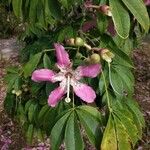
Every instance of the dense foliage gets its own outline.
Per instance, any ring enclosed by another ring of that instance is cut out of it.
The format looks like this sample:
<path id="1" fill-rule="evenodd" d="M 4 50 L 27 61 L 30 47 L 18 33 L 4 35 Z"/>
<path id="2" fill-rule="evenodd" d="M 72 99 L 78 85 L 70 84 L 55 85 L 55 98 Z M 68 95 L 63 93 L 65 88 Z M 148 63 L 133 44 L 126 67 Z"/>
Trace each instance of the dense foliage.
<path id="1" fill-rule="evenodd" d="M 97 149 L 108 150 L 131 150 L 142 136 L 142 130 L 144 126 L 144 121 L 143 116 L 136 102 L 133 97 L 134 89 L 134 77 L 132 72 L 134 68 L 131 58 L 132 50 L 139 40 L 149 29 L 149 17 L 145 6 L 142 0 L 95 0 L 91 1 L 75 0 L 11 0 L 15 15 L 20 18 L 25 23 L 26 29 L 21 37 L 27 44 L 25 48 L 21 50 L 20 55 L 22 63 L 22 67 L 7 68 L 8 73 L 6 79 L 8 85 L 7 94 L 4 104 L 5 108 L 9 114 L 19 119 L 26 132 L 27 141 L 31 143 L 34 136 L 42 139 L 46 136 L 51 138 L 51 150 L 57 150 L 62 142 L 64 142 L 67 150 L 84 149 L 83 136 L 87 136 L 89 140 Z M 77 68 L 80 65 L 89 65 L 98 64 L 102 66 L 100 74 L 94 78 L 84 78 L 81 82 L 86 83 L 92 87 L 96 93 L 96 98 L 94 103 L 90 104 L 84 102 L 78 97 L 71 92 L 71 102 L 67 103 L 64 99 L 57 104 L 56 107 L 49 107 L 47 101 L 49 94 L 59 85 L 56 83 L 45 82 L 37 83 L 30 79 L 34 70 L 44 68 L 59 71 L 55 64 L 56 62 L 54 43 L 61 43 L 69 54 L 70 59 L 73 63 L 73 68 Z M 80 131 L 84 130 L 86 135 Z"/>

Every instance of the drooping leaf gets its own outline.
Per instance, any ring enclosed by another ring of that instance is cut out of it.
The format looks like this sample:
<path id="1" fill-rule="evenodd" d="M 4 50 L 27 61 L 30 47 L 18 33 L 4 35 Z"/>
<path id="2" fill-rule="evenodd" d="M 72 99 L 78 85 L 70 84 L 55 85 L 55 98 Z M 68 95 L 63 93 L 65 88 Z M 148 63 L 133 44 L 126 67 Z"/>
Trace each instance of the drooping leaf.
<path id="1" fill-rule="evenodd" d="M 130 24 L 130 19 L 129 14 L 125 7 L 123 5 L 121 1 L 119 0 L 109 0 L 110 7 L 111 9 L 112 17 L 115 27 L 116 30 L 119 36 L 125 39 L 126 38 L 129 36 Z"/>
<path id="2" fill-rule="evenodd" d="M 149 15 L 148 14 L 145 6 L 143 1 L 141 0 L 131 0 L 133 1 L 129 0 L 122 0 L 122 1 L 127 7 L 131 12 L 137 20 L 145 30 L 147 32 L 148 32 L 150 25 Z"/>

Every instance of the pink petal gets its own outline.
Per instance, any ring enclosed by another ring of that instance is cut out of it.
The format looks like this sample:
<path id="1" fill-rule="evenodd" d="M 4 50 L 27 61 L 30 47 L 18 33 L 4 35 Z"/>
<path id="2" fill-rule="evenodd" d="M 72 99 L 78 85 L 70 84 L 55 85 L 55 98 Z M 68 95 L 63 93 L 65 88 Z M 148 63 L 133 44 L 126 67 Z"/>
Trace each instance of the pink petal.
<path id="1" fill-rule="evenodd" d="M 144 0 L 145 5 L 148 5 L 146 6 L 150 5 L 150 0 Z"/>
<path id="2" fill-rule="evenodd" d="M 54 46 L 56 50 L 57 64 L 62 67 L 67 67 L 71 64 L 68 53 L 67 54 L 67 50 L 66 52 L 64 48 L 61 44 L 55 43 Z"/>
<path id="3" fill-rule="evenodd" d="M 75 77 L 76 75 L 77 79 L 80 79 L 82 77 L 89 77 L 94 78 L 95 77 L 100 73 L 101 69 L 101 65 L 99 64 L 90 64 L 92 65 L 84 66 L 79 66 L 75 71 Z"/>
<path id="4" fill-rule="evenodd" d="M 31 79 L 36 82 L 45 81 L 49 81 L 54 82 L 54 78 L 55 74 L 52 70 L 46 69 L 37 69 L 39 70 L 35 70 L 32 74 L 32 78 Z"/>
<path id="5" fill-rule="evenodd" d="M 73 86 L 73 89 L 76 95 L 82 99 L 84 101 L 88 103 L 90 103 L 94 102 L 94 101 L 96 97 L 95 91 L 89 86 L 85 84 L 81 83 L 77 81 L 72 81 L 71 85 Z"/>
<path id="6" fill-rule="evenodd" d="M 59 86 L 59 87 L 52 91 L 49 96 L 48 100 L 48 104 L 52 107 L 55 107 L 60 100 L 61 100 L 63 96 L 66 92 L 67 91 L 63 88 Z"/>

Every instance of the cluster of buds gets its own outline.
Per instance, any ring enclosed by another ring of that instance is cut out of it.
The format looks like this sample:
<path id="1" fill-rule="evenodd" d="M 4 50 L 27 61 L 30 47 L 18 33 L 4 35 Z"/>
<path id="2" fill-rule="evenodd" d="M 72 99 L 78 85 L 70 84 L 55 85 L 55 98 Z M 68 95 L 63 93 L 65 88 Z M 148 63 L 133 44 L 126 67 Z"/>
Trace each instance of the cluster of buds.
<path id="1" fill-rule="evenodd" d="M 12 94 L 16 95 L 17 97 L 21 96 L 22 92 L 22 91 L 27 92 L 29 91 L 29 90 L 26 84 L 23 84 L 22 86 L 22 90 L 21 89 L 17 90 L 13 89 L 15 90 L 12 90 Z"/>
<path id="2" fill-rule="evenodd" d="M 113 59 L 114 55 L 110 50 L 106 49 L 97 48 L 93 48 L 85 42 L 82 38 L 78 37 L 74 38 L 71 38 L 66 41 L 67 44 L 71 46 L 75 46 L 79 47 L 81 46 L 85 47 L 89 50 L 97 51 L 97 53 L 94 53 L 86 59 L 86 61 L 92 63 L 92 64 L 97 63 L 99 63 L 101 58 L 109 63 L 112 62 L 112 57 Z M 78 52 L 77 51 L 77 55 L 75 55 L 79 58 L 82 58 L 82 54 Z"/>
<path id="3" fill-rule="evenodd" d="M 12 90 L 12 94 L 15 94 L 18 98 L 22 93 L 22 91 L 20 90 Z"/>
<path id="4" fill-rule="evenodd" d="M 67 40 L 66 41 L 67 44 L 71 46 L 75 46 L 80 47 L 82 46 L 85 47 L 89 50 L 91 50 L 91 46 L 86 43 L 82 38 L 78 37 L 74 38 L 71 38 Z"/>
<path id="5" fill-rule="evenodd" d="M 107 5 L 98 5 L 86 4 L 85 7 L 87 8 L 91 8 L 95 9 L 100 12 L 108 16 L 112 16 L 111 10 L 109 6 Z"/>
<path id="6" fill-rule="evenodd" d="M 101 59 L 101 58 L 107 62 L 110 63 L 112 62 L 112 58 L 114 58 L 114 55 L 110 50 L 106 49 L 97 49 L 98 53 L 94 53 L 89 57 L 88 61 L 92 63 L 99 63 Z"/>

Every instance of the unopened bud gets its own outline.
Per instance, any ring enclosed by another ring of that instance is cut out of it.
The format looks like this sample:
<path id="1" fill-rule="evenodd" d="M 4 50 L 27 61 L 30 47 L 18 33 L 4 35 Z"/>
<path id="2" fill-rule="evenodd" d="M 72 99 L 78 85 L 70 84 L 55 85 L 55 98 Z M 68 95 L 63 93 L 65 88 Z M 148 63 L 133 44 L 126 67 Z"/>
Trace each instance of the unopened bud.
<path id="1" fill-rule="evenodd" d="M 91 62 L 94 63 L 99 63 L 100 61 L 100 55 L 96 53 L 95 53 L 91 55 L 90 58 Z"/>
<path id="2" fill-rule="evenodd" d="M 75 39 L 73 38 L 68 39 L 66 40 L 66 44 L 70 45 L 71 46 L 75 46 Z"/>
<path id="3" fill-rule="evenodd" d="M 24 88 L 24 91 L 27 92 L 28 90 L 28 88 Z"/>
<path id="4" fill-rule="evenodd" d="M 101 55 L 102 59 L 103 59 L 109 63 L 112 62 L 112 58 L 114 57 L 114 54 L 107 49 L 102 49 L 101 51 Z"/>
<path id="5" fill-rule="evenodd" d="M 99 10 L 103 13 L 108 16 L 112 16 L 112 14 L 109 6 L 107 5 L 101 5 L 99 8 Z"/>
<path id="6" fill-rule="evenodd" d="M 16 91 L 14 90 L 12 90 L 12 94 L 16 94 Z"/>
<path id="7" fill-rule="evenodd" d="M 76 57 L 78 58 L 82 58 L 83 56 L 81 53 L 77 52 Z"/>
<path id="8" fill-rule="evenodd" d="M 75 40 L 75 45 L 78 46 L 84 46 L 85 43 L 83 39 L 79 37 L 78 36 Z"/>
<path id="9" fill-rule="evenodd" d="M 16 93 L 16 96 L 19 96 L 23 93 L 21 92 L 23 91 L 20 90 L 16 91 L 15 95 Z"/>

